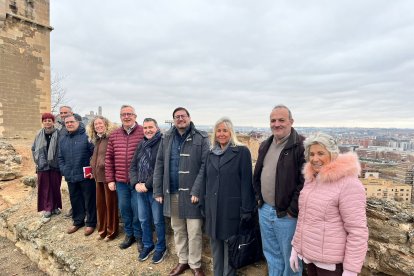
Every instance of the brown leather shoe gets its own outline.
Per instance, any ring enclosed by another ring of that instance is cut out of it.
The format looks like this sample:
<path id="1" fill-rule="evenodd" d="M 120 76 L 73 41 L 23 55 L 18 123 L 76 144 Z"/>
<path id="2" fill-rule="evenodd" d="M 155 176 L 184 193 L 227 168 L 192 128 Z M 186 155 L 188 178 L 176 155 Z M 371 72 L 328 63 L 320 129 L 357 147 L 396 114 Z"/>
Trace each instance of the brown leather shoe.
<path id="1" fill-rule="evenodd" d="M 194 274 L 194 276 L 205 276 L 204 272 L 203 272 L 202 268 L 194 268 L 196 269 L 192 269 L 192 270 Z"/>
<path id="2" fill-rule="evenodd" d="M 84 235 L 87 236 L 91 235 L 94 231 L 96 229 L 93 227 L 86 227 L 84 231 Z"/>
<path id="3" fill-rule="evenodd" d="M 80 226 L 74 226 L 70 227 L 67 231 L 67 234 L 71 234 L 76 232 L 77 231 L 82 227 Z"/>
<path id="4" fill-rule="evenodd" d="M 169 276 L 176 276 L 181 274 L 186 271 L 186 270 L 190 268 L 188 264 L 184 264 L 178 263 L 174 269 L 170 271 Z"/>

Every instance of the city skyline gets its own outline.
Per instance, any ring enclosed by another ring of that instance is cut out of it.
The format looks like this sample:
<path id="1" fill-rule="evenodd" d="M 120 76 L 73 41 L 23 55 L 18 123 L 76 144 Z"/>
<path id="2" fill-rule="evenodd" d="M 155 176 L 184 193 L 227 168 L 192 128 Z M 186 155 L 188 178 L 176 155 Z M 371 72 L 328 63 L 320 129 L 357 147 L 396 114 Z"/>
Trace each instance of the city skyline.
<path id="1" fill-rule="evenodd" d="M 55 1 L 51 3 L 51 25 L 55 28 L 51 34 L 51 63 L 53 72 L 65 76 L 61 84 L 66 88 L 69 101 L 77 113 L 84 114 L 102 105 L 106 117 L 119 123 L 119 109 L 122 104 L 131 104 L 136 108 L 139 122 L 145 117 L 153 117 L 161 122 L 172 118 L 171 111 L 178 106 L 187 107 L 196 125 L 211 125 L 222 116 L 229 116 L 235 125 L 242 126 L 267 127 L 270 110 L 277 104 L 286 104 L 291 110 L 295 121 L 294 126 L 309 127 L 411 128 L 414 117 L 412 92 L 414 64 L 413 47 L 414 20 L 411 15 L 414 5 L 411 1 L 389 1 L 305 2 L 266 1 L 256 2 L 242 1 L 235 3 L 216 1 L 140 1 L 139 5 L 131 1 L 114 4 L 97 1 Z"/>

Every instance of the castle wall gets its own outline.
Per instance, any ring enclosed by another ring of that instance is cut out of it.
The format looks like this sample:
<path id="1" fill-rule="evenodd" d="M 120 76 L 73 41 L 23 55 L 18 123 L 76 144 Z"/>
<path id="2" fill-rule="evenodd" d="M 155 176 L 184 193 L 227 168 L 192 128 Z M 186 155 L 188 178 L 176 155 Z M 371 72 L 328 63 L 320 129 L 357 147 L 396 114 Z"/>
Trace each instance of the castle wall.
<path id="1" fill-rule="evenodd" d="M 28 138 L 33 138 L 34 134 L 41 126 L 40 113 L 49 112 L 51 103 L 50 84 L 50 33 L 52 29 L 49 25 L 49 0 L 0 0 L 0 137 L 13 137 L 18 136 Z"/>

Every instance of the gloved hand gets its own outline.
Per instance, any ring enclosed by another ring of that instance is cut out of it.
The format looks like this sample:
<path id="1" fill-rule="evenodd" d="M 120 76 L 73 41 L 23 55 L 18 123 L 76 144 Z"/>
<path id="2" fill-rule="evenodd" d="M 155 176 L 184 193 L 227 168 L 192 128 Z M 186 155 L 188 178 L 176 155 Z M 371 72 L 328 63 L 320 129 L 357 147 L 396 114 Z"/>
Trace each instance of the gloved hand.
<path id="1" fill-rule="evenodd" d="M 347 270 L 344 269 L 343 274 L 342 272 L 342 276 L 357 276 L 357 274 L 358 273 Z"/>
<path id="2" fill-rule="evenodd" d="M 240 221 L 239 228 L 242 230 L 244 230 L 252 228 L 252 221 L 253 223 L 252 217 L 252 213 L 242 213 L 240 216 Z"/>
<path id="3" fill-rule="evenodd" d="M 299 271 L 299 263 L 298 254 L 294 248 L 292 246 L 291 255 L 289 260 L 290 262 L 290 266 L 294 273 Z"/>

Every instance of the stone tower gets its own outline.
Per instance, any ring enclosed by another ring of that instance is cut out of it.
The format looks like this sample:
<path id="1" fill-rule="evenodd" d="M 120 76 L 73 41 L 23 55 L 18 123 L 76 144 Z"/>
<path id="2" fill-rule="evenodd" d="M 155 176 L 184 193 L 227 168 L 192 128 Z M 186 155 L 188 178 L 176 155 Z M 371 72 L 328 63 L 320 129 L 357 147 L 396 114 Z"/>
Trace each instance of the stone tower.
<path id="1" fill-rule="evenodd" d="M 52 29 L 49 24 L 49 0 L 0 0 L 0 138 L 17 136 L 29 138 L 33 138 L 35 133 L 41 126 L 41 113 L 50 111 L 51 102 L 50 83 L 50 33 Z"/>

